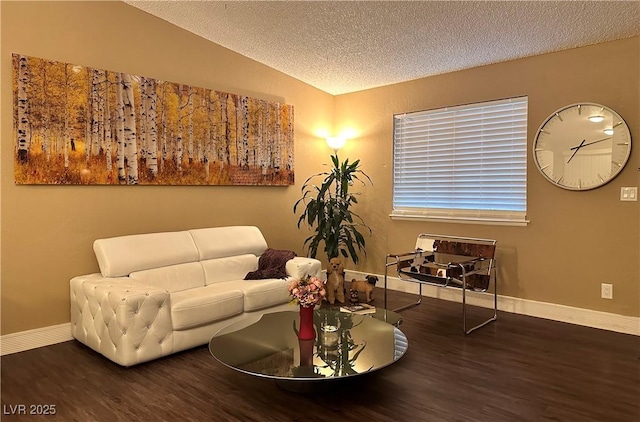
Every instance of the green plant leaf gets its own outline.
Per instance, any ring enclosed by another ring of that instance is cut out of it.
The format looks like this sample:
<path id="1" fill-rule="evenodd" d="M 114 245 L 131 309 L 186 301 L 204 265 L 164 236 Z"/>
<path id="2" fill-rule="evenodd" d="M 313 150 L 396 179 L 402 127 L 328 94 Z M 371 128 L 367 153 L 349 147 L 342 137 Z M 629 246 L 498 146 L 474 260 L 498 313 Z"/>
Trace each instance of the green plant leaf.
<path id="1" fill-rule="evenodd" d="M 351 210 L 351 206 L 358 203 L 356 196 L 360 192 L 348 192 L 357 180 L 361 186 L 366 186 L 367 182 L 372 183 L 368 175 L 361 171 L 359 159 L 351 163 L 347 159 L 342 163 L 336 154 L 331 156 L 332 168 L 328 171 L 318 173 L 308 178 L 301 188 L 302 196 L 295 203 L 293 208 L 294 214 L 301 210 L 298 222 L 298 229 L 304 223 L 315 229 L 315 234 L 305 239 L 304 246 L 308 248 L 309 256 L 315 257 L 321 244 L 324 243 L 324 251 L 328 258 L 339 256 L 350 257 L 357 264 L 359 259 L 357 251 L 364 251 L 365 239 L 359 231 L 358 226 L 364 227 L 371 235 L 371 230 L 364 222 L 360 216 Z M 317 177 L 324 177 L 319 185 L 312 184 Z"/>

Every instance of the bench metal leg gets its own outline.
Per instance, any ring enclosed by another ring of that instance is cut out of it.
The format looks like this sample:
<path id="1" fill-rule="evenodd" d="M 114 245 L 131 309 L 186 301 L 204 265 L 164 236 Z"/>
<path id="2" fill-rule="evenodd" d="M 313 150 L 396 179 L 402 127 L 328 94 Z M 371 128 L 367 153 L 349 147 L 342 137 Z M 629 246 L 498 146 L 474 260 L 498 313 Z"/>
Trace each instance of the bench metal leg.
<path id="1" fill-rule="evenodd" d="M 420 305 L 422 302 L 423 297 L 422 294 L 422 285 L 423 284 L 419 283 L 419 293 L 418 300 L 415 302 L 410 303 L 401 307 L 393 309 L 394 312 L 398 312 Z"/>
<path id="2" fill-rule="evenodd" d="M 467 335 L 476 330 L 492 322 L 497 320 L 497 274 L 494 275 L 494 299 L 493 316 L 487 320 L 467 330 L 466 307 L 466 274 L 465 269 L 461 264 L 460 267 L 462 270 L 462 289 L 463 295 L 462 299 L 463 311 L 463 330 L 466 336 Z"/>
<path id="3" fill-rule="evenodd" d="M 389 255 L 386 258 L 385 266 L 384 283 L 384 308 L 387 309 L 387 286 L 388 268 L 391 266 L 395 266 L 398 262 L 389 262 L 389 258 L 395 256 Z M 410 303 L 401 307 L 393 309 L 392 311 L 397 312 L 411 308 L 420 305 L 422 302 L 423 297 L 422 292 L 422 284 L 418 282 L 419 288 L 418 301 Z"/>

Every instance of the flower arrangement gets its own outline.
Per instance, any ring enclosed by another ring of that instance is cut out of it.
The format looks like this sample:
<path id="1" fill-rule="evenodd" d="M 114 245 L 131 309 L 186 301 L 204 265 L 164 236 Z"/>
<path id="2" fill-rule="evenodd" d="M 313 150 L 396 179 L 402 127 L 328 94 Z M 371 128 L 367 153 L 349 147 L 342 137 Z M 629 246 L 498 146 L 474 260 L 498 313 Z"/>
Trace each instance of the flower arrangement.
<path id="1" fill-rule="evenodd" d="M 312 307 L 319 303 L 326 295 L 326 290 L 323 281 L 316 277 L 307 276 L 307 277 L 300 279 L 296 279 L 291 282 L 288 288 L 290 294 L 292 298 L 292 303 L 296 303 L 303 307 Z"/>

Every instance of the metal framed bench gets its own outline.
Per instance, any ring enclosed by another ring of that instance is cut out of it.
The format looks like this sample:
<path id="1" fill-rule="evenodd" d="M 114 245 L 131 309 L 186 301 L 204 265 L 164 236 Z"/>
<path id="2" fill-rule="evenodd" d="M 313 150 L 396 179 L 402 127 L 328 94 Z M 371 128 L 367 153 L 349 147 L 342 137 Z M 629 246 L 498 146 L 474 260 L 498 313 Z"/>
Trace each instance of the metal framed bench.
<path id="1" fill-rule="evenodd" d="M 495 254 L 497 240 L 429 234 L 419 234 L 414 251 L 398 254 L 387 254 L 385 264 L 384 287 L 384 304 L 387 309 L 387 281 L 389 269 L 395 267 L 399 279 L 419 284 L 418 300 L 393 310 L 397 312 L 419 305 L 422 301 L 422 285 L 429 285 L 440 287 L 453 287 L 462 289 L 463 332 L 467 334 L 497 319 L 497 287 Z M 467 329 L 467 291 L 484 292 L 488 291 L 493 279 L 493 316 L 479 324 Z"/>

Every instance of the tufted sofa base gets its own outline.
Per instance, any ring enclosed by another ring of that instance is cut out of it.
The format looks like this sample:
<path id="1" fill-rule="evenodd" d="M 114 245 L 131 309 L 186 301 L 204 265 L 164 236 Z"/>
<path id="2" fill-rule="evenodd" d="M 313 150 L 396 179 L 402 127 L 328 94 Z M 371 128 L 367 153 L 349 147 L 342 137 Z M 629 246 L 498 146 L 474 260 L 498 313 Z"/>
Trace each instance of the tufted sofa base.
<path id="1" fill-rule="evenodd" d="M 235 226 L 177 232 L 137 235 L 97 240 L 94 246 L 101 272 L 71 278 L 70 285 L 72 334 L 74 338 L 122 366 L 130 366 L 194 347 L 206 344 L 217 330 L 233 322 L 258 319 L 262 314 L 291 308 L 287 288 L 290 278 L 321 274 L 320 262 L 314 259 L 297 257 L 287 262 L 286 269 L 288 275 L 287 279 L 243 280 L 246 273 L 257 269 L 259 256 L 267 249 L 266 242 L 257 227 Z"/>

